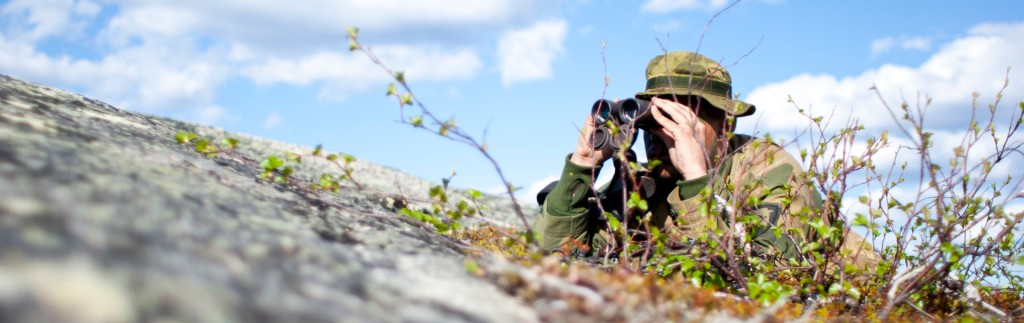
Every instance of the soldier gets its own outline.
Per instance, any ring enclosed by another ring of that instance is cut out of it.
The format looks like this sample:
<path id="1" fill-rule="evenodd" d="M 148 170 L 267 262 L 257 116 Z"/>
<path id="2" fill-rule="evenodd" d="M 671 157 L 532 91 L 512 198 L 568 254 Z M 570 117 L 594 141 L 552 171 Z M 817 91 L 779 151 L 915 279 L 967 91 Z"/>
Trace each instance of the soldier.
<path id="1" fill-rule="evenodd" d="M 635 175 L 648 177 L 654 185 L 644 193 L 648 204 L 647 218 L 650 226 L 664 228 L 666 224 L 673 225 L 684 235 L 692 238 L 707 234 L 717 228 L 725 228 L 743 215 L 757 215 L 761 230 L 752 233 L 752 240 L 762 254 L 778 255 L 783 259 L 800 257 L 799 242 L 817 238 L 807 223 L 820 216 L 821 200 L 819 193 L 806 178 L 798 161 L 778 146 L 764 140 L 732 133 L 737 118 L 754 114 L 755 106 L 733 98 L 729 73 L 715 61 L 692 52 L 671 52 L 652 59 L 646 69 L 647 89 L 636 94 L 636 99 L 649 100 L 654 123 L 642 132 L 648 160 L 659 160 L 660 164 Z M 611 238 L 600 210 L 608 211 L 621 218 L 623 180 L 615 180 L 595 195 L 592 185 L 604 162 L 613 156 L 613 149 L 594 150 L 590 142 L 591 135 L 598 126 L 591 115 L 584 122 L 574 153 L 567 157 L 560 180 L 539 195 L 538 202 L 542 202 L 542 215 L 534 225 L 543 249 L 552 250 L 572 249 L 577 253 L 591 254 L 608 246 Z M 849 251 L 855 266 L 864 269 L 876 266 L 879 258 L 858 234 L 848 231 L 842 248 Z M 800 229 L 803 234 L 776 234 L 775 226 Z M 700 211 L 715 207 L 716 212 Z"/>

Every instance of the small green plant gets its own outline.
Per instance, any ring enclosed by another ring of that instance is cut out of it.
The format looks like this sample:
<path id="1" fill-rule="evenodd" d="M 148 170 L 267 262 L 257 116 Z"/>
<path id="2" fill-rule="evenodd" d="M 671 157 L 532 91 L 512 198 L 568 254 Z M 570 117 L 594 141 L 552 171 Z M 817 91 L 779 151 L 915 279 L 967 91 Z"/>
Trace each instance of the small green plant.
<path id="1" fill-rule="evenodd" d="M 286 183 L 294 170 L 293 166 L 289 165 L 286 165 L 286 159 L 297 163 L 302 160 L 298 158 L 281 157 L 276 155 L 270 155 L 263 160 L 260 165 L 262 169 L 262 178 L 269 178 L 273 177 L 274 181 L 280 183 Z"/>
<path id="2" fill-rule="evenodd" d="M 373 63 L 380 67 L 392 78 L 393 82 L 387 86 L 386 95 L 395 99 L 399 108 L 399 121 L 418 129 L 433 133 L 441 137 L 472 147 L 488 160 L 500 179 L 505 185 L 505 191 L 511 201 L 513 209 L 526 231 L 526 242 L 536 246 L 529 223 L 515 196 L 515 192 L 518 188 L 507 180 L 497 161 L 489 152 L 487 143 L 478 140 L 456 124 L 454 117 L 444 119 L 435 115 L 418 100 L 409 86 L 405 73 L 388 68 L 371 50 L 360 43 L 358 37 L 358 28 L 348 27 L 347 32 L 350 51 L 359 51 L 366 55 Z M 417 113 L 407 116 L 407 107 L 413 107 L 418 108 Z"/>
<path id="3" fill-rule="evenodd" d="M 200 137 L 197 133 L 182 130 L 177 132 L 175 136 L 176 141 L 181 144 L 192 144 L 196 152 L 204 154 L 212 157 L 223 150 L 217 146 L 212 138 L 206 137 Z M 234 150 L 237 146 L 238 140 L 234 138 L 228 137 L 222 140 L 222 143 L 230 150 Z"/>
<path id="4" fill-rule="evenodd" d="M 488 208 L 477 203 L 482 196 L 480 191 L 473 189 L 466 190 L 465 193 L 468 199 L 460 199 L 456 202 L 450 198 L 449 189 L 449 183 L 456 174 L 454 170 L 450 176 L 442 180 L 442 185 L 431 186 L 428 192 L 431 204 L 429 209 L 418 210 L 406 207 L 399 210 L 399 214 L 433 225 L 439 233 L 454 233 L 463 228 L 462 219 L 468 217 L 475 217 Z"/>
<path id="5" fill-rule="evenodd" d="M 751 278 L 748 282 L 747 285 L 749 297 L 765 306 L 770 305 L 786 297 L 788 297 L 792 290 L 791 288 L 773 280 L 768 280 L 767 276 L 761 273 L 758 273 L 755 278 Z"/>
<path id="6" fill-rule="evenodd" d="M 181 144 L 186 144 L 191 143 L 192 140 L 198 137 L 198 136 L 195 132 L 178 131 L 175 137 L 176 141 Z"/>

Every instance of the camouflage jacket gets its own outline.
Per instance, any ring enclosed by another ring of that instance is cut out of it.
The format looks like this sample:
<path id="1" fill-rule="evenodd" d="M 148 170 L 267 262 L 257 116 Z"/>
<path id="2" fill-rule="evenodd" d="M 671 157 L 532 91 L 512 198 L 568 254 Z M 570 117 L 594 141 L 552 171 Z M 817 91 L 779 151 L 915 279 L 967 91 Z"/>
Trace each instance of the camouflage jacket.
<path id="1" fill-rule="evenodd" d="M 655 193 L 648 197 L 650 224 L 661 229 L 669 219 L 674 219 L 674 224 L 686 236 L 693 237 L 726 226 L 730 219 L 753 215 L 759 219 L 759 229 L 751 233 L 753 243 L 786 258 L 794 258 L 800 255 L 798 248 L 799 241 L 810 238 L 811 230 L 805 230 L 807 219 L 818 215 L 822 204 L 819 193 L 805 177 L 798 161 L 779 147 L 764 140 L 736 134 L 730 141 L 730 151 L 718 168 L 699 178 L 657 183 Z M 596 206 L 600 202 L 605 210 L 617 215 L 622 203 L 621 190 L 617 192 L 615 182 L 600 190 L 598 196 L 594 196 L 591 186 L 601 167 L 591 169 L 573 164 L 567 157 L 561 178 L 545 198 L 542 207 L 542 215 L 533 225 L 543 248 L 553 250 L 561 247 L 566 241 L 573 240 L 594 250 L 599 250 L 607 245 L 606 224 Z M 778 234 L 780 230 L 769 230 L 777 226 L 784 228 L 800 228 L 804 234 Z M 741 210 L 740 214 L 731 211 L 737 208 Z"/>

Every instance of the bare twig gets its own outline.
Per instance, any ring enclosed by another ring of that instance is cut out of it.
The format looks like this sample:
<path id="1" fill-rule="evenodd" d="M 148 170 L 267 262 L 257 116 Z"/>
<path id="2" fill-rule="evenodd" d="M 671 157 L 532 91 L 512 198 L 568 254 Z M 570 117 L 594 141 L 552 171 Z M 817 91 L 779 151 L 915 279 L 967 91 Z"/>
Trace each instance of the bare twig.
<path id="1" fill-rule="evenodd" d="M 505 186 L 506 192 L 512 203 L 514 211 L 521 221 L 529 237 L 534 236 L 529 223 L 514 193 L 515 189 L 507 179 L 502 169 L 495 158 L 488 152 L 486 144 L 478 141 L 472 136 L 466 133 L 452 122 L 442 121 L 437 117 L 418 100 L 405 79 L 403 73 L 394 71 L 387 67 L 369 48 L 362 46 L 353 28 L 348 36 L 352 45 L 351 49 L 363 52 L 373 63 L 381 68 L 394 79 L 405 92 L 404 98 L 396 93 L 391 93 L 399 100 L 400 112 L 402 122 L 423 130 L 437 134 L 445 138 L 471 146 L 484 156 L 492 166 L 501 181 Z M 436 130 L 429 128 L 422 123 L 404 119 L 405 115 L 404 108 L 408 104 L 413 104 L 419 108 L 422 115 L 429 119 L 432 125 L 437 126 Z M 531 238 L 535 247 L 539 247 L 538 243 Z"/>

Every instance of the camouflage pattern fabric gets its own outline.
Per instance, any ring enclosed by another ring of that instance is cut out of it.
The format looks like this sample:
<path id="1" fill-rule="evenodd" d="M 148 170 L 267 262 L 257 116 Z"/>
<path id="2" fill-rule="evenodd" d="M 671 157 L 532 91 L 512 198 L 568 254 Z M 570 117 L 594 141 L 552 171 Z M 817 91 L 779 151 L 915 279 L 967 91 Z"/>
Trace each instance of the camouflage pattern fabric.
<path id="1" fill-rule="evenodd" d="M 689 95 L 699 96 L 715 107 L 725 111 L 731 115 L 739 117 L 751 115 L 756 111 L 755 106 L 734 98 L 731 83 L 731 77 L 728 71 L 717 62 L 702 55 L 696 53 L 681 51 L 676 51 L 657 56 L 650 61 L 646 69 L 646 76 L 647 82 L 645 90 L 636 94 L 635 98 L 648 100 L 652 97 L 670 94 L 682 96 Z"/>

